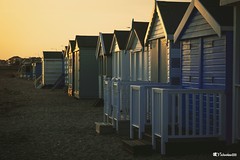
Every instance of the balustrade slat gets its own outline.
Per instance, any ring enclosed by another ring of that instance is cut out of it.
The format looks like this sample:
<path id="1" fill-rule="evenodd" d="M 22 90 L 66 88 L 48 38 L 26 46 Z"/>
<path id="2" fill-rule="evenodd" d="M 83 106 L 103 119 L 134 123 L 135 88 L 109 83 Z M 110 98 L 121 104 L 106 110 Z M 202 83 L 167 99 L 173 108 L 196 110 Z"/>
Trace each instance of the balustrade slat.
<path id="1" fill-rule="evenodd" d="M 192 102 L 193 100 L 192 105 L 192 131 L 193 129 L 192 134 L 195 135 L 196 133 L 196 94 L 192 94 Z"/>
<path id="2" fill-rule="evenodd" d="M 210 124 L 209 126 L 210 120 L 210 97 L 209 96 L 211 95 L 207 94 L 206 93 L 207 98 L 206 96 L 206 135 L 209 135 L 209 130 Z"/>
<path id="3" fill-rule="evenodd" d="M 180 94 L 182 93 L 178 94 L 178 124 L 179 128 L 178 126 L 179 130 L 178 135 L 182 135 L 182 106 L 183 108 L 182 103 L 182 94 Z"/>
<path id="4" fill-rule="evenodd" d="M 213 125 L 212 123 L 213 127 L 212 125 L 213 131 L 213 135 L 215 135 L 217 130 L 217 120 L 216 122 L 217 118 L 217 114 L 216 109 L 217 109 L 216 102 L 216 94 L 213 94 Z"/>
<path id="5" fill-rule="evenodd" d="M 171 115 L 172 113 L 171 117 L 172 115 L 171 129 L 171 135 L 175 135 L 175 115 L 176 115 L 175 111 L 176 101 L 175 96 L 177 95 L 173 94 L 170 96 L 172 104 L 173 105 L 170 105 L 171 103 L 169 104 L 170 106 L 171 108 Z"/>
<path id="6" fill-rule="evenodd" d="M 200 98 L 199 101 L 199 127 L 200 125 L 199 135 L 203 135 L 203 94 L 201 94 L 199 98 Z"/>
<path id="7" fill-rule="evenodd" d="M 186 112 L 185 110 L 186 114 L 184 115 L 186 115 L 185 122 L 186 120 L 186 125 L 185 129 L 186 135 L 189 135 L 189 94 L 185 94 L 186 98 L 185 96 L 185 100 L 186 108 L 185 106 Z"/>

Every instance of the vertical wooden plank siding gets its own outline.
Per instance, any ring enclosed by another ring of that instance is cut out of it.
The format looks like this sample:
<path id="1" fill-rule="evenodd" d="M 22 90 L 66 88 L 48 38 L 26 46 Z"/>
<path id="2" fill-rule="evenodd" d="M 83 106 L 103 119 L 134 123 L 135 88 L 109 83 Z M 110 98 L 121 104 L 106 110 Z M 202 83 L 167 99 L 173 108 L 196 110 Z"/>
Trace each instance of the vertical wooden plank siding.
<path id="1" fill-rule="evenodd" d="M 80 97 L 93 98 L 99 97 L 98 96 L 98 84 L 97 79 L 98 81 L 97 72 L 97 61 L 95 57 L 95 54 L 96 48 L 84 48 L 82 47 L 80 51 L 81 52 L 80 56 L 80 64 L 79 85 L 79 89 Z M 88 73 L 91 72 L 91 74 Z"/>
<path id="2" fill-rule="evenodd" d="M 81 52 L 77 51 L 75 53 L 75 58 L 74 73 L 74 79 L 75 77 L 74 84 L 75 84 L 74 87 L 75 85 L 74 90 L 74 94 L 78 99 L 79 97 L 79 84 L 80 78 L 79 80 L 80 68 L 80 61 L 79 57 L 80 59 L 79 55 L 80 53 Z"/>
<path id="3" fill-rule="evenodd" d="M 158 82 L 159 78 L 158 79 L 159 75 L 159 40 L 154 40 L 152 41 L 151 42 L 150 48 L 151 62 L 151 81 L 154 82 Z"/>
<path id="4" fill-rule="evenodd" d="M 160 54 L 159 61 L 160 59 L 159 66 L 159 82 L 162 83 L 167 83 L 169 78 L 169 73 L 168 75 L 169 69 L 169 56 L 167 46 L 167 41 L 165 39 L 161 39 L 160 42 Z"/>
<path id="5" fill-rule="evenodd" d="M 107 70 L 106 75 L 108 77 L 112 77 L 112 56 L 107 56 L 106 59 L 106 63 L 107 67 L 106 65 Z"/>
<path id="6" fill-rule="evenodd" d="M 149 69 L 150 63 L 149 65 L 150 61 L 149 56 L 150 55 L 148 51 L 146 50 L 148 49 L 145 49 L 143 54 L 142 61 L 143 65 L 142 68 L 143 66 L 142 72 L 143 70 L 142 75 L 143 81 L 149 81 L 150 80 L 149 75 L 150 77 Z"/>
<path id="7" fill-rule="evenodd" d="M 131 63 L 131 79 L 132 81 L 136 81 L 136 73 L 135 72 L 136 70 L 136 66 L 135 59 L 136 61 L 135 57 L 135 53 L 132 51 L 130 55 Z"/>

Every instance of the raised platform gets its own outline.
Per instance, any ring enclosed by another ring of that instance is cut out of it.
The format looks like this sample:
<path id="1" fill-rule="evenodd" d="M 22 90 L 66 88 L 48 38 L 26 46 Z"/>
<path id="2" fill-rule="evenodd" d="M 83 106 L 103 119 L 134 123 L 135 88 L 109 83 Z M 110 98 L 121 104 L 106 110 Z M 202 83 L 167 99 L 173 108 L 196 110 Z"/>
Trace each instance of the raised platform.
<path id="1" fill-rule="evenodd" d="M 134 155 L 149 155 L 153 153 L 151 142 L 144 140 L 124 140 L 122 141 L 123 143 L 123 149 L 130 153 Z"/>
<path id="2" fill-rule="evenodd" d="M 130 121 L 128 120 L 122 120 L 118 121 L 118 131 L 117 132 L 119 136 L 128 137 L 129 139 L 130 135 Z"/>

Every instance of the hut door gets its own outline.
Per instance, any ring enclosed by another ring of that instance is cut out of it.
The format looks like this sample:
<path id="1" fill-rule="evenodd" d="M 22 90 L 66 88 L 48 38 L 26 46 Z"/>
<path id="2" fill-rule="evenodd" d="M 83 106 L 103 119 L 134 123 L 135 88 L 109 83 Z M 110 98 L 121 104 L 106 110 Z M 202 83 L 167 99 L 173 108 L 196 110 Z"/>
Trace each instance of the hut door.
<path id="1" fill-rule="evenodd" d="M 160 59 L 159 63 L 160 62 L 159 66 L 160 68 L 159 67 L 160 72 L 159 77 L 159 82 L 162 83 L 167 83 L 168 81 L 168 66 L 167 51 L 167 47 L 166 42 L 167 44 L 166 40 L 162 39 L 161 41 L 160 52 Z"/>
<path id="2" fill-rule="evenodd" d="M 151 61 L 151 81 L 154 82 L 158 82 L 159 80 L 159 41 L 158 39 L 156 40 L 151 41 L 150 47 Z"/>

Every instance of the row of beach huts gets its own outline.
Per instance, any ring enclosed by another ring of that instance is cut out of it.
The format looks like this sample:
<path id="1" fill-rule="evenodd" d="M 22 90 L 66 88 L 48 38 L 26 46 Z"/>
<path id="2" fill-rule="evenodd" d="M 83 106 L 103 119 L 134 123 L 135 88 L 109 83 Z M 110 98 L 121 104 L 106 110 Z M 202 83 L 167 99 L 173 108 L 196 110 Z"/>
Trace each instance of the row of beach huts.
<path id="1" fill-rule="evenodd" d="M 57 87 L 62 85 L 66 86 L 68 95 L 78 98 L 97 98 L 103 100 L 103 122 L 96 122 L 96 131 L 100 133 L 116 131 L 119 135 L 127 135 L 131 139 L 139 141 L 149 135 L 152 149 L 157 149 L 163 154 L 167 153 L 168 143 L 176 141 L 181 142 L 208 140 L 208 145 L 212 142 L 239 143 L 240 137 L 240 124 L 239 120 L 240 110 L 240 30 L 240 0 L 193 0 L 189 2 L 173 2 L 155 1 L 150 22 L 140 22 L 133 19 L 130 30 L 115 30 L 111 33 L 100 33 L 96 36 L 77 35 L 74 40 L 70 40 L 63 52 L 49 51 L 44 51 L 41 63 L 36 63 L 35 67 L 41 66 L 41 74 L 34 79 L 36 88 L 47 86 Z M 124 141 L 130 144 L 134 140 Z"/>

